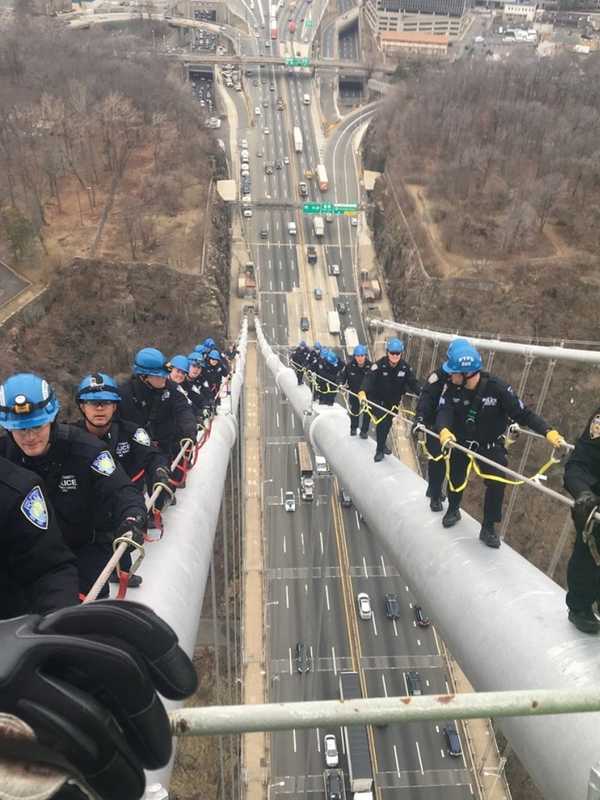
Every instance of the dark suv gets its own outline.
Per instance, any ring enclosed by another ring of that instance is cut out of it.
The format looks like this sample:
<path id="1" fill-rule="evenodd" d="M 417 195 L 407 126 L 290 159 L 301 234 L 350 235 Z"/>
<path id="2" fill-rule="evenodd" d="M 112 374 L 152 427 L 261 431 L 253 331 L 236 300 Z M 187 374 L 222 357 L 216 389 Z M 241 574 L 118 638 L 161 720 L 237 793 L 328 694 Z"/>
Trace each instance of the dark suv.
<path id="1" fill-rule="evenodd" d="M 307 260 L 309 264 L 317 264 L 317 251 L 315 245 L 307 245 Z"/>
<path id="2" fill-rule="evenodd" d="M 295 652 L 295 660 L 297 672 L 302 673 L 310 671 L 312 664 L 309 653 L 306 646 L 302 640 L 296 643 Z"/>
<path id="3" fill-rule="evenodd" d="M 327 789 L 326 794 L 327 800 L 342 800 L 343 792 L 342 780 L 340 774 L 336 771 L 332 771 L 327 774 L 326 783 Z"/>
<path id="4" fill-rule="evenodd" d="M 422 689 L 422 683 L 420 674 L 416 671 L 410 671 L 406 673 L 406 679 L 408 691 L 409 694 L 415 696 L 419 696 L 423 694 Z"/>
<path id="5" fill-rule="evenodd" d="M 450 722 L 443 730 L 446 739 L 448 754 L 453 757 L 460 757 L 462 754 L 462 750 L 460 740 L 456 726 L 454 722 Z"/>
<path id="6" fill-rule="evenodd" d="M 431 624 L 429 619 L 423 611 L 422 607 L 418 605 L 414 607 L 414 612 L 415 620 L 418 626 L 423 627 L 427 627 Z"/>
<path id="7" fill-rule="evenodd" d="M 394 593 L 387 593 L 385 596 L 385 601 L 384 605 L 386 617 L 389 619 L 396 620 L 400 618 L 400 605 L 398 595 Z"/>

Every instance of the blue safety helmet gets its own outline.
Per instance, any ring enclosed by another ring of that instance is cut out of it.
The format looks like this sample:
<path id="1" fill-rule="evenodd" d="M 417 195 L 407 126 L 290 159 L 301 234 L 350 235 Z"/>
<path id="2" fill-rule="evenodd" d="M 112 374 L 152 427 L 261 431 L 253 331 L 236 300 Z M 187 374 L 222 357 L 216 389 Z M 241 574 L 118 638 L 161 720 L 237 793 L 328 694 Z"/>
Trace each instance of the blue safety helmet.
<path id="1" fill-rule="evenodd" d="M 215 360 L 219 360 L 221 359 L 221 355 L 219 351 L 215 349 L 212 349 L 208 354 L 208 358 L 211 359 Z"/>
<path id="2" fill-rule="evenodd" d="M 209 337 L 202 342 L 202 344 L 205 348 L 210 350 L 211 349 L 215 348 L 216 344 L 215 340 Z"/>
<path id="3" fill-rule="evenodd" d="M 399 354 L 403 352 L 405 348 L 403 343 L 399 338 L 392 337 L 387 341 L 386 346 L 386 350 L 388 353 Z"/>
<path id="4" fill-rule="evenodd" d="M 187 373 L 189 369 L 189 360 L 186 356 L 182 355 L 176 355 L 170 359 L 169 364 L 170 368 L 174 368 L 182 371 Z"/>
<path id="5" fill-rule="evenodd" d="M 133 366 L 133 372 L 138 375 L 145 375 L 161 377 L 168 377 L 168 371 L 166 367 L 166 359 L 162 352 L 155 348 L 143 348 L 136 354 Z"/>
<path id="6" fill-rule="evenodd" d="M 315 341 L 313 349 L 320 351 L 321 349 L 321 344 L 319 341 Z"/>
<path id="7" fill-rule="evenodd" d="M 335 367 L 338 363 L 338 358 L 336 354 L 332 351 L 328 350 L 325 356 L 325 360 L 330 364 Z"/>
<path id="8" fill-rule="evenodd" d="M 353 354 L 354 357 L 359 356 L 366 356 L 368 353 L 366 346 L 362 344 L 358 344 L 354 349 Z"/>
<path id="9" fill-rule="evenodd" d="M 199 366 L 205 366 L 204 353 L 195 351 L 187 355 L 188 360 L 191 364 L 195 364 Z"/>
<path id="10" fill-rule="evenodd" d="M 211 348 L 206 346 L 202 343 L 200 343 L 195 346 L 195 351 L 197 352 L 204 353 L 208 352 Z"/>
<path id="11" fill-rule="evenodd" d="M 451 358 L 451 356 L 456 347 L 460 347 L 460 346 L 469 344 L 468 339 L 460 337 L 451 341 L 448 346 L 447 353 L 447 358 Z"/>
<path id="12" fill-rule="evenodd" d="M 26 429 L 41 426 L 54 421 L 60 408 L 60 403 L 53 390 L 43 378 L 31 373 L 19 373 L 8 378 L 0 388 L 0 426 L 9 430 Z"/>
<path id="13" fill-rule="evenodd" d="M 117 403 L 120 402 L 121 398 L 117 390 L 117 385 L 114 379 L 109 375 L 105 373 L 94 373 L 84 377 L 77 388 L 76 397 L 76 402 L 108 401 Z"/>
<path id="14" fill-rule="evenodd" d="M 442 368 L 448 374 L 458 373 L 467 374 L 472 374 L 481 370 L 483 363 L 480 353 L 468 342 L 454 348 L 453 349 L 446 362 L 443 363 Z"/>

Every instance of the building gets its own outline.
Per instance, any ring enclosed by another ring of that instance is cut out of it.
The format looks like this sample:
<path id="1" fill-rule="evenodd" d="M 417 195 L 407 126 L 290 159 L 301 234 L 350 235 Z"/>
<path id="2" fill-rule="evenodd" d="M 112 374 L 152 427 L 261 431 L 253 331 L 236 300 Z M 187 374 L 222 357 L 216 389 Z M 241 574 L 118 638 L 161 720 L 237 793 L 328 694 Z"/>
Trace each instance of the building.
<path id="1" fill-rule="evenodd" d="M 390 32 L 418 34 L 446 35 L 452 39 L 461 36 L 470 21 L 469 11 L 472 0 L 365 0 L 364 9 L 365 17 L 375 36 Z"/>
<path id="2" fill-rule="evenodd" d="M 503 16 L 505 21 L 510 22 L 529 23 L 534 21 L 535 19 L 537 7 L 536 3 L 528 2 L 512 2 L 508 3 L 505 3 L 503 9 Z"/>
<path id="3" fill-rule="evenodd" d="M 443 58 L 447 56 L 448 50 L 449 36 L 445 34 L 386 32 L 379 35 L 379 44 L 382 51 L 387 55 L 406 57 Z"/>

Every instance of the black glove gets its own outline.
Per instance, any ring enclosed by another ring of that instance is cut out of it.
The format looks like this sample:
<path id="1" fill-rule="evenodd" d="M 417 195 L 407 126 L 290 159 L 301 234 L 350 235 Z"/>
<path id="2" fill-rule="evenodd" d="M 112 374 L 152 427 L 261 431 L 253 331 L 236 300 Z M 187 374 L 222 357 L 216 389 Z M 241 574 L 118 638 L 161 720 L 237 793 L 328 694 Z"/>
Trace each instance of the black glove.
<path id="1" fill-rule="evenodd" d="M 192 663 L 178 645 L 174 631 L 149 608 L 137 603 L 106 600 L 63 609 L 43 617 L 29 616 L 0 622 L 0 711 L 21 719 L 33 729 L 44 755 L 41 760 L 47 764 L 55 753 L 57 767 L 69 769 L 71 776 L 103 800 L 138 800 L 146 789 L 143 769 L 156 769 L 166 765 L 171 755 L 171 735 L 168 717 L 156 691 L 171 699 L 182 700 L 196 690 L 197 680 Z M 12 758 L 30 762 L 35 759 L 30 742 L 10 739 Z M 22 755 L 17 751 L 22 741 Z"/>
<path id="2" fill-rule="evenodd" d="M 571 510 L 572 517 L 577 531 L 582 532 L 593 509 L 600 504 L 600 499 L 597 495 L 590 491 L 583 491 L 577 498 Z"/>
<path id="3" fill-rule="evenodd" d="M 424 419 L 421 417 L 416 417 L 412 425 L 411 430 L 411 434 L 413 437 L 417 437 L 421 431 L 421 427 L 424 423 Z"/>
<path id="4" fill-rule="evenodd" d="M 153 493 L 157 483 L 165 484 L 169 487 L 172 493 L 176 492 L 173 483 L 173 477 L 169 468 L 165 466 L 160 466 L 155 469 L 153 478 L 152 493 Z M 169 504 L 173 496 L 168 490 L 163 489 L 154 503 L 154 507 L 158 510 L 163 510 L 164 506 Z"/>
<path id="5" fill-rule="evenodd" d="M 117 530 L 116 537 L 121 536 L 131 531 L 133 541 L 140 545 L 144 544 L 144 537 L 147 530 L 147 520 L 145 516 L 146 515 L 136 514 L 123 519 Z"/>

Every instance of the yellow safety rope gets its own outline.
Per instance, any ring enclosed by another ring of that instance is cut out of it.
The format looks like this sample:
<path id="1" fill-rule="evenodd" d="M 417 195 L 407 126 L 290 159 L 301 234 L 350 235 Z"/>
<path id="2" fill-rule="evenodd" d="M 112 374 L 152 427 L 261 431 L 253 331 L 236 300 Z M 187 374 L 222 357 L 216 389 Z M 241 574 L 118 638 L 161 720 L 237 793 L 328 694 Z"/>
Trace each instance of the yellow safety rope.
<path id="1" fill-rule="evenodd" d="M 462 492 L 466 488 L 472 471 L 475 471 L 478 477 L 512 486 L 519 486 L 524 484 L 529 481 L 538 479 L 542 476 L 553 466 L 560 463 L 560 459 L 555 458 L 553 453 L 548 461 L 539 468 L 537 472 L 528 479 L 524 479 L 518 480 L 484 472 L 477 462 L 474 454 L 468 454 L 469 461 L 464 481 L 460 486 L 455 487 L 450 478 L 450 453 L 441 455 L 445 460 L 446 477 L 449 490 L 453 492 Z"/>

